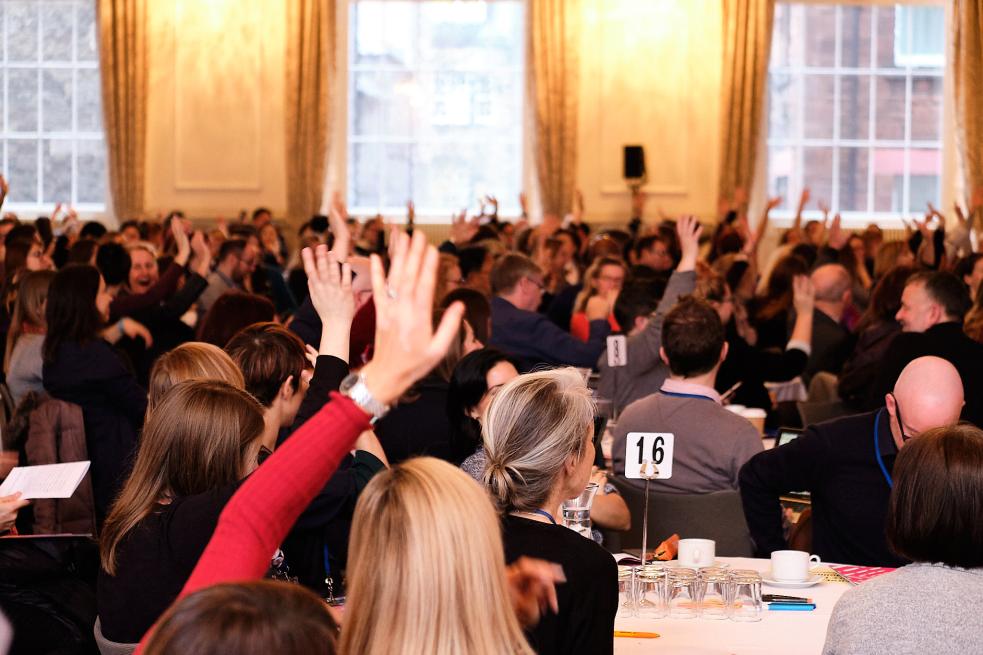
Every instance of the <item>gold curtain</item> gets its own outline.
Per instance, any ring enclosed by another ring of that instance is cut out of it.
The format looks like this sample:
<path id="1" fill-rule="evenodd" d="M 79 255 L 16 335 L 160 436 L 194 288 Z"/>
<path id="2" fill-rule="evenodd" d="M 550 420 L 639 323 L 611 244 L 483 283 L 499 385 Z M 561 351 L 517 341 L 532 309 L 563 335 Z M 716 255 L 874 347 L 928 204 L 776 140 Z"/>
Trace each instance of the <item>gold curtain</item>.
<path id="1" fill-rule="evenodd" d="M 123 220 L 143 214 L 147 101 L 147 21 L 146 0 L 98 0 L 99 47 L 103 111 L 108 154 L 108 174 L 114 214 Z"/>
<path id="2" fill-rule="evenodd" d="M 570 211 L 576 176 L 577 154 L 577 114 L 579 79 L 579 56 L 580 40 L 579 29 L 581 6 L 580 0 L 529 0 L 527 17 L 526 72 L 527 93 L 533 113 L 533 140 L 534 158 L 544 212 L 563 215 Z"/>
<path id="3" fill-rule="evenodd" d="M 983 188 L 983 107 L 979 104 L 983 95 L 983 0 L 953 0 L 952 58 L 953 87 L 955 99 L 956 135 L 958 151 L 962 166 L 965 195 L 969 198 L 976 189 Z"/>
<path id="4" fill-rule="evenodd" d="M 330 115 L 329 92 L 334 67 L 335 21 L 335 0 L 287 0 L 286 105 L 287 137 L 286 141 L 287 203 L 288 219 L 295 224 L 301 223 L 320 210 L 324 192 Z"/>
<path id="5" fill-rule="evenodd" d="M 766 103 L 768 69 L 774 12 L 773 0 L 723 0 L 723 67 L 722 76 L 721 137 L 723 142 L 719 181 L 719 198 L 731 199 L 736 188 L 743 188 L 750 194 L 755 168 L 755 162 Z"/>

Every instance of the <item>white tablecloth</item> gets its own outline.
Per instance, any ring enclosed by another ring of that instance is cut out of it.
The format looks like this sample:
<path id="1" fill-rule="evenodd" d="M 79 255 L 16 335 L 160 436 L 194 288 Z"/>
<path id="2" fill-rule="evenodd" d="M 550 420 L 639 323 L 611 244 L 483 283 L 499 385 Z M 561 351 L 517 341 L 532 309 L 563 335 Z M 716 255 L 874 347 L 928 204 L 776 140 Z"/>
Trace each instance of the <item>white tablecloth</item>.
<path id="1" fill-rule="evenodd" d="M 825 640 L 826 629 L 835 603 L 850 586 L 847 582 L 825 582 L 803 589 L 782 589 L 764 584 L 763 593 L 811 597 L 818 607 L 812 612 L 784 611 L 768 611 L 766 605 L 761 622 L 745 623 L 728 620 L 690 619 L 650 619 L 628 618 L 616 620 L 616 629 L 655 632 L 661 635 L 658 639 L 615 638 L 614 652 L 618 655 L 652 653 L 704 655 L 741 655 L 748 654 L 799 655 L 820 654 Z M 770 560 L 743 558 L 720 558 L 733 568 L 754 569 L 766 575 L 770 570 Z"/>

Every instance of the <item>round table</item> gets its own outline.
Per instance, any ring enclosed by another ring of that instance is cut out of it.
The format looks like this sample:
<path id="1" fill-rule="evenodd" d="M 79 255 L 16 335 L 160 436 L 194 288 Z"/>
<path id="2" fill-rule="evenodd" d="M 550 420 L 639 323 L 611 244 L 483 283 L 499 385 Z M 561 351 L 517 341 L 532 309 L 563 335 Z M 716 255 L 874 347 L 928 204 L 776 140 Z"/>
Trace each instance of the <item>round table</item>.
<path id="1" fill-rule="evenodd" d="M 762 593 L 780 594 L 813 598 L 817 608 L 811 612 L 795 611 L 769 611 L 766 604 L 761 622 L 745 623 L 728 620 L 692 619 L 661 619 L 617 618 L 615 626 L 617 630 L 656 632 L 661 635 L 658 639 L 615 638 L 613 651 L 618 655 L 658 653 L 713 655 L 773 654 L 777 655 L 821 653 L 828 623 L 837 599 L 852 586 L 846 582 L 822 582 L 811 587 L 800 589 L 782 589 L 764 583 Z M 770 560 L 762 559 L 720 557 L 733 568 L 753 569 L 767 575 L 770 570 Z"/>

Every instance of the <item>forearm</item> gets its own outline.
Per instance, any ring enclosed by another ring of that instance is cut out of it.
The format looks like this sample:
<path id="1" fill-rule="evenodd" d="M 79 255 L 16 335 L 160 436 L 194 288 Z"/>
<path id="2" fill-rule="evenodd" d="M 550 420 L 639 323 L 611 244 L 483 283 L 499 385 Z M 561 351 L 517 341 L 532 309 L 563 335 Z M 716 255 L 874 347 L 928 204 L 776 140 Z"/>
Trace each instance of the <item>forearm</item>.
<path id="1" fill-rule="evenodd" d="M 623 498 L 617 493 L 606 494 L 598 493 L 593 500 L 590 513 L 591 521 L 604 528 L 616 530 L 628 530 L 631 525 L 631 517 L 630 512 Z"/>
<path id="2" fill-rule="evenodd" d="M 754 462 L 748 462 L 739 472 L 739 483 L 742 502 L 746 519 L 758 556 L 766 556 L 775 550 L 780 550 L 786 547 L 782 526 L 782 511 L 778 492 L 765 482 L 760 474 Z"/>
<path id="3" fill-rule="evenodd" d="M 322 322 L 321 338 L 320 338 L 318 354 L 324 356 L 332 356 L 348 363 L 351 337 L 351 319 L 347 320 L 335 320 Z"/>

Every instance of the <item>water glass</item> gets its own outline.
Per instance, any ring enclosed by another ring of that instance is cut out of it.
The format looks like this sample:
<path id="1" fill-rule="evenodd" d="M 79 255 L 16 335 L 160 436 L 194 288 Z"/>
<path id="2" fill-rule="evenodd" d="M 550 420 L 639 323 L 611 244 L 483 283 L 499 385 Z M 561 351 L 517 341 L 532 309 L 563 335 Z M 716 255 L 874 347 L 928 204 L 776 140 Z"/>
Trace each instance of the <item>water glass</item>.
<path id="1" fill-rule="evenodd" d="M 697 573 L 694 569 L 677 567 L 667 571 L 666 600 L 668 608 L 668 614 L 670 618 L 686 619 L 698 617 L 700 610 L 697 598 Z"/>
<path id="2" fill-rule="evenodd" d="M 635 592 L 635 573 L 636 569 L 633 567 L 619 567 L 618 578 L 618 584 L 619 598 L 617 614 L 617 618 L 627 618 L 635 616 L 636 611 Z"/>
<path id="3" fill-rule="evenodd" d="M 635 585 L 636 593 L 636 603 L 637 617 L 654 619 L 663 618 L 668 614 L 666 599 L 666 586 L 667 576 L 665 567 L 660 565 L 648 565 L 636 569 Z"/>
<path id="4" fill-rule="evenodd" d="M 731 573 L 729 586 L 728 602 L 729 616 L 731 620 L 745 622 L 761 621 L 763 608 L 761 592 L 762 579 L 758 571 L 748 570 L 736 570 Z"/>
<path id="5" fill-rule="evenodd" d="M 586 487 L 582 493 L 574 498 L 563 501 L 561 508 L 562 514 L 562 524 L 589 539 L 592 539 L 590 512 L 593 499 L 598 489 L 598 484 L 591 482 Z"/>
<path id="6" fill-rule="evenodd" d="M 700 570 L 698 576 L 697 597 L 699 602 L 702 618 L 718 620 L 727 619 L 727 599 L 730 586 L 730 576 L 725 570 L 720 568 L 711 567 Z"/>

